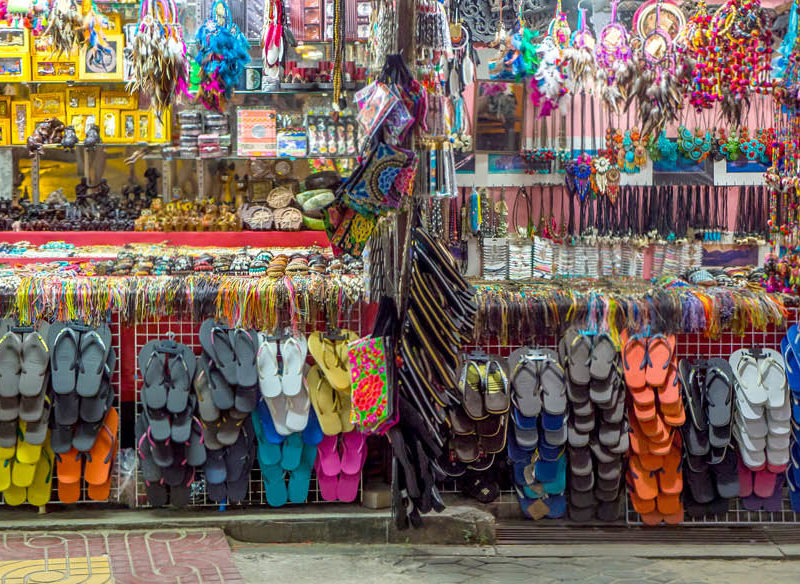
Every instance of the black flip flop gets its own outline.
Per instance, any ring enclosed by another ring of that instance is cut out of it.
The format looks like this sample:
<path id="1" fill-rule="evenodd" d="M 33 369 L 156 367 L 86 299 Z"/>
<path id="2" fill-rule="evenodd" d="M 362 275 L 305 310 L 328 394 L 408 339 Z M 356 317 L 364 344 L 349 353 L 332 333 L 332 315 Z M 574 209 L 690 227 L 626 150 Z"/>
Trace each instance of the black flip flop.
<path id="1" fill-rule="evenodd" d="M 78 393 L 81 397 L 93 397 L 97 395 L 105 368 L 111 343 L 111 331 L 107 325 L 100 325 L 95 329 L 82 334 L 80 341 L 80 354 L 77 364 L 77 376 L 76 385 Z"/>
<path id="2" fill-rule="evenodd" d="M 80 338 L 77 332 L 65 323 L 54 323 L 50 328 L 49 334 L 52 340 L 49 344 L 50 348 L 50 354 L 51 384 L 55 393 L 60 394 L 66 394 L 75 390 L 77 376 L 76 371 Z"/>
<path id="3" fill-rule="evenodd" d="M 194 354 L 191 349 L 185 345 L 178 344 L 170 351 L 171 355 L 168 360 L 170 384 L 166 405 L 167 410 L 174 414 L 179 414 L 186 409 L 188 397 L 195 371 L 196 365 L 196 359 Z"/>

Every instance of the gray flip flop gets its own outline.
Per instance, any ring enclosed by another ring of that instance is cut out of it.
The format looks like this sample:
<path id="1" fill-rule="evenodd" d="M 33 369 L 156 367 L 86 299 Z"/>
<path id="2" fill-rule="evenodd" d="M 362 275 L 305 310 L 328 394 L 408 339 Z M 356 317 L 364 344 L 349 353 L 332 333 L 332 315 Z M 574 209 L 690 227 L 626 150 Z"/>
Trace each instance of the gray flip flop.
<path id="1" fill-rule="evenodd" d="M 602 419 L 609 423 L 619 423 L 623 421 L 625 413 L 625 407 L 624 392 L 620 392 L 619 396 L 615 404 L 611 407 L 602 410 Z"/>
<path id="2" fill-rule="evenodd" d="M 602 407 L 611 404 L 615 396 L 614 393 L 619 383 L 619 375 L 615 368 L 606 379 L 600 380 L 592 379 L 589 388 L 589 395 L 592 402 Z"/>
<path id="3" fill-rule="evenodd" d="M 705 375 L 706 412 L 708 421 L 712 426 L 721 427 L 726 426 L 731 423 L 734 376 L 729 364 L 724 359 L 711 359 Z"/>
<path id="4" fill-rule="evenodd" d="M 621 513 L 621 509 L 620 498 L 612 501 L 601 501 L 597 507 L 596 514 L 598 519 L 605 522 L 613 522 L 619 520 Z"/>
<path id="5" fill-rule="evenodd" d="M 567 395 L 570 401 L 574 403 L 584 403 L 590 401 L 589 386 L 576 384 L 569 379 L 567 381 Z"/>
<path id="6" fill-rule="evenodd" d="M 171 438 L 174 443 L 184 443 L 188 442 L 191 436 L 191 430 L 193 423 L 193 415 L 196 404 L 196 397 L 192 394 L 190 396 L 185 410 L 179 414 L 172 415 L 171 422 Z"/>
<path id="7" fill-rule="evenodd" d="M 150 442 L 150 449 L 154 462 L 163 469 L 171 466 L 175 458 L 175 454 L 172 445 L 169 441 L 165 441 L 153 440 L 151 436 L 149 436 L 145 439 Z"/>
<path id="8" fill-rule="evenodd" d="M 541 364 L 540 371 L 540 383 L 542 390 L 542 400 L 544 410 L 550 414 L 557 415 L 564 413 L 567 405 L 566 386 L 566 376 L 560 364 L 556 361 L 552 359 L 547 359 Z"/>
<path id="9" fill-rule="evenodd" d="M 46 397 L 40 418 L 36 421 L 26 423 L 25 438 L 25 442 L 34 445 L 40 445 L 46 440 L 49 423 L 51 406 L 51 401 Z"/>
<path id="10" fill-rule="evenodd" d="M 572 505 L 579 508 L 592 508 L 598 503 L 593 491 L 582 492 L 570 488 L 569 495 L 569 500 Z"/>
<path id="11" fill-rule="evenodd" d="M 583 508 L 575 506 L 571 500 L 569 502 L 568 511 L 569 519 L 574 522 L 579 523 L 585 523 L 591 521 L 594 517 L 595 513 L 594 505 Z"/>
<path id="12" fill-rule="evenodd" d="M 82 421 L 78 423 L 72 442 L 73 446 L 80 452 L 87 452 L 91 450 L 103 425 L 103 420 L 93 423 Z"/>
<path id="13" fill-rule="evenodd" d="M 42 392 L 47 381 L 46 375 L 49 365 L 49 350 L 44 337 L 37 330 L 25 335 L 21 348 L 19 383 L 19 393 L 24 396 L 35 396 Z M 3 353 L 3 344 L 0 340 L 0 357 Z M 0 377 L 0 385 L 3 381 Z"/>
<path id="14" fill-rule="evenodd" d="M 147 418 L 152 438 L 158 441 L 165 441 L 169 439 L 171 435 L 171 427 L 169 413 L 162 409 L 158 410 L 147 407 L 145 407 L 145 414 Z"/>
<path id="15" fill-rule="evenodd" d="M 166 355 L 156 350 L 161 342 L 160 340 L 154 340 L 145 344 L 139 352 L 137 363 L 145 385 L 163 385 L 165 378 L 165 371 Z"/>
<path id="16" fill-rule="evenodd" d="M 623 471 L 624 466 L 621 459 L 618 455 L 614 461 L 606 462 L 599 462 L 597 468 L 598 478 L 602 479 L 605 481 L 611 481 L 619 479 Z"/>
<path id="17" fill-rule="evenodd" d="M 164 481 L 167 486 L 174 487 L 179 486 L 183 484 L 186 469 L 186 465 L 181 463 L 184 461 L 181 461 L 175 459 L 171 465 L 161 469 Z"/>
<path id="18" fill-rule="evenodd" d="M 629 434 L 627 430 L 623 425 L 623 431 L 620 437 L 620 439 L 617 445 L 609 448 L 610 452 L 617 454 L 623 454 L 627 453 L 630 445 L 629 438 Z"/>
<path id="19" fill-rule="evenodd" d="M 0 422 L 7 422 L 16 421 L 19 417 L 19 396 L 15 396 L 13 397 L 0 397 Z"/>
<path id="20" fill-rule="evenodd" d="M 604 464 L 619 462 L 619 456 L 611 452 L 605 447 L 595 440 L 590 440 L 590 444 L 589 446 L 593 455 L 594 455 L 598 462 Z"/>
<path id="21" fill-rule="evenodd" d="M 224 448 L 224 445 L 217 440 L 218 427 L 216 423 L 203 424 L 203 430 L 204 444 L 207 450 L 207 451 L 214 450 L 219 450 Z"/>
<path id="22" fill-rule="evenodd" d="M 591 452 L 587 447 L 575 448 L 570 447 L 568 452 L 569 454 L 569 463 L 572 474 L 581 475 L 591 474 L 593 471 L 593 462 Z"/>
<path id="23" fill-rule="evenodd" d="M 568 442 L 571 447 L 578 448 L 584 447 L 588 445 L 590 436 L 589 433 L 584 433 L 580 432 L 575 429 L 573 424 L 568 424 Z"/>
<path id="24" fill-rule="evenodd" d="M 595 488 L 594 492 L 595 496 L 599 502 L 612 502 L 617 500 L 620 496 L 619 490 L 608 490 L 597 488 Z"/>
<path id="25" fill-rule="evenodd" d="M 587 335 L 582 334 L 575 328 L 569 330 L 565 333 L 568 369 L 570 379 L 576 384 L 587 385 L 591 379 L 590 370 L 592 346 L 592 339 Z"/>
<path id="26" fill-rule="evenodd" d="M 572 402 L 572 411 L 574 415 L 585 417 L 594 415 L 594 406 L 591 401 L 587 401 L 582 403 L 578 403 Z"/>
<path id="27" fill-rule="evenodd" d="M 107 406 L 109 395 L 113 390 L 107 378 L 104 376 L 97 395 L 93 397 L 81 397 L 79 410 L 80 418 L 88 422 L 96 422 L 102 420 L 107 412 Z M 65 396 L 56 396 L 57 399 L 56 404 L 60 407 L 61 403 L 57 398 Z M 68 395 L 75 395 L 77 399 L 77 393 Z"/>
<path id="28" fill-rule="evenodd" d="M 170 384 L 166 406 L 167 410 L 174 414 L 178 414 L 182 412 L 186 409 L 187 402 L 192 380 L 194 376 L 196 364 L 196 359 L 194 354 L 191 349 L 185 345 L 175 343 L 175 347 L 171 347 L 171 355 L 168 360 L 170 380 Z"/>
<path id="29" fill-rule="evenodd" d="M 614 491 L 618 491 L 620 486 L 622 474 L 621 472 L 619 475 L 614 478 L 606 479 L 601 478 L 598 474 L 598 477 L 596 483 L 597 488 L 603 490 L 607 492 Z"/>
<path id="30" fill-rule="evenodd" d="M 227 474 L 225 460 L 225 450 L 208 451 L 207 459 L 203 468 L 207 484 L 220 484 L 226 482 Z"/>
<path id="31" fill-rule="evenodd" d="M 0 338 L 0 396 L 5 397 L 13 397 L 19 395 L 19 383 L 21 371 L 21 358 L 22 342 L 18 334 L 8 330 Z"/>
<path id="32" fill-rule="evenodd" d="M 217 503 L 221 503 L 227 501 L 227 491 L 226 482 L 219 483 L 221 484 L 207 483 L 206 486 L 206 498 L 210 501 Z"/>
<path id="33" fill-rule="evenodd" d="M 584 475 L 574 475 L 570 477 L 570 488 L 582 492 L 590 491 L 594 488 L 595 482 L 595 477 L 593 473 L 591 473 Z"/>
<path id="34" fill-rule="evenodd" d="M 152 455 L 150 443 L 146 436 L 143 436 L 139 443 L 138 451 L 139 461 L 139 466 L 144 480 L 150 482 L 156 482 L 162 480 L 162 471 L 161 467 L 157 465 Z"/>
<path id="35" fill-rule="evenodd" d="M 235 443 L 241 430 L 242 420 L 237 420 L 229 416 L 223 416 L 217 432 L 217 438 L 220 443 L 226 446 L 229 446 Z"/>
<path id="36" fill-rule="evenodd" d="M 566 423 L 561 426 L 559 430 L 552 431 L 550 430 L 544 430 L 545 438 L 546 442 L 554 446 L 560 446 L 566 444 L 568 437 L 568 427 Z"/>
<path id="37" fill-rule="evenodd" d="M 614 424 L 610 424 L 605 421 L 601 422 L 599 427 L 598 438 L 601 444 L 609 448 L 611 448 L 618 445 L 620 441 L 623 431 L 622 423 Z"/>
<path id="38" fill-rule="evenodd" d="M 514 431 L 517 442 L 522 448 L 527 449 L 535 448 L 538 443 L 538 432 L 537 428 L 525 429 L 521 429 L 515 426 Z"/>
<path id="39" fill-rule="evenodd" d="M 513 390 L 513 401 L 522 414 L 527 417 L 533 417 L 539 414 L 542 406 L 539 387 L 538 364 L 542 357 L 535 357 L 535 353 L 528 347 L 523 347 L 512 352 L 509 357 L 509 366 L 511 370 L 510 380 Z"/>
<path id="40" fill-rule="evenodd" d="M 101 381 L 105 368 L 111 344 L 111 331 L 107 325 L 103 324 L 94 329 L 82 334 L 80 341 L 80 355 L 77 365 L 77 376 L 76 385 L 78 393 L 81 397 L 94 397 L 99 390 Z"/>
<path id="41" fill-rule="evenodd" d="M 235 386 L 238 382 L 236 355 L 229 336 L 229 329 L 220 323 L 218 323 L 211 327 L 208 339 L 214 352 L 209 353 L 215 365 L 221 372 L 228 384 Z M 201 327 L 201 343 L 206 349 L 206 343 L 202 336 L 203 331 Z"/>
<path id="42" fill-rule="evenodd" d="M 65 394 L 75 390 L 77 373 L 76 372 L 80 338 L 79 334 L 64 322 L 56 322 L 50 327 L 49 336 L 51 382 L 54 392 L 61 394 Z"/>
<path id="43" fill-rule="evenodd" d="M 250 414 L 255 408 L 259 397 L 258 386 L 254 386 L 250 387 L 246 387 L 238 386 L 235 391 L 234 408 L 240 412 L 246 414 Z"/>
<path id="44" fill-rule="evenodd" d="M 227 415 L 235 420 L 243 420 L 250 416 L 250 412 L 243 412 L 234 407 L 228 410 Z"/>
<path id="45" fill-rule="evenodd" d="M 684 424 L 681 428 L 685 446 L 689 454 L 696 456 L 705 456 L 710 450 L 708 434 L 698 429 L 694 423 Z"/>
<path id="46" fill-rule="evenodd" d="M 58 425 L 66 426 L 76 424 L 79 418 L 80 404 L 81 399 L 75 391 L 64 394 L 53 394 L 54 404 L 53 410 L 55 421 Z"/>
<path id="47" fill-rule="evenodd" d="M 600 333 L 595 337 L 591 352 L 590 375 L 593 380 L 604 380 L 608 378 L 615 365 L 618 353 L 617 348 L 611 336 L 606 333 Z"/>
<path id="48" fill-rule="evenodd" d="M 24 421 L 29 422 L 35 422 L 41 418 L 45 405 L 46 392 L 43 389 L 38 395 L 32 396 L 21 396 L 19 403 L 19 418 Z"/>
<path id="49" fill-rule="evenodd" d="M 16 446 L 18 424 L 16 420 L 13 421 L 5 422 L 0 422 L 0 447 L 9 448 Z"/>
<path id="50" fill-rule="evenodd" d="M 74 427 L 71 425 L 64 426 L 56 425 L 51 430 L 51 447 L 56 454 L 63 454 L 68 452 L 71 450 L 74 431 Z"/>
<path id="51" fill-rule="evenodd" d="M 214 403 L 209 384 L 208 369 L 209 365 L 207 356 L 204 354 L 198 358 L 194 383 L 195 392 L 197 396 L 198 404 L 197 408 L 200 419 L 205 422 L 215 422 L 219 417 L 220 411 Z"/>
<path id="52" fill-rule="evenodd" d="M 573 420 L 572 424 L 573 424 L 576 431 L 583 433 L 588 433 L 592 431 L 595 427 L 596 422 L 595 415 L 593 414 L 589 416 L 578 416 L 576 415 L 571 418 Z"/>
<path id="53" fill-rule="evenodd" d="M 211 392 L 212 400 L 215 406 L 220 410 L 227 410 L 234 407 L 235 399 L 234 391 L 225 379 L 221 371 L 212 365 L 210 365 L 208 371 L 208 381 Z"/>
<path id="54" fill-rule="evenodd" d="M 233 347 L 236 359 L 236 365 L 237 385 L 250 387 L 258 385 L 258 373 L 256 360 L 259 344 L 258 338 L 255 330 L 249 329 L 236 328 L 229 332 L 230 340 Z"/>
<path id="55" fill-rule="evenodd" d="M 194 467 L 202 467 L 205 463 L 207 455 L 206 447 L 204 443 L 203 429 L 201 424 L 195 419 L 192 425 L 191 437 L 186 452 L 186 456 L 187 464 Z"/>

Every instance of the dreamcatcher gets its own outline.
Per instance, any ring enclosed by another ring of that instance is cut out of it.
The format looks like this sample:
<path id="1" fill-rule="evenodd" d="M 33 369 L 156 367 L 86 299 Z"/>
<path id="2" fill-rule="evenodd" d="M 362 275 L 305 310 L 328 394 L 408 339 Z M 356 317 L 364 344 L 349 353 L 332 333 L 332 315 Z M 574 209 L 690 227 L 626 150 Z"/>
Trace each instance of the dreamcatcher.
<path id="1" fill-rule="evenodd" d="M 593 35 L 586 25 L 586 10 L 581 6 L 579 10 L 578 29 L 571 34 L 569 45 L 563 50 L 562 58 L 567 70 L 567 87 L 571 93 L 576 94 L 584 91 L 593 93 L 596 70 L 596 61 L 594 55 L 596 41 Z"/>
<path id="2" fill-rule="evenodd" d="M 284 54 L 283 13 L 283 3 L 278 0 L 266 0 L 267 4 L 264 11 L 261 41 L 265 89 L 274 90 L 279 88 L 280 64 Z"/>
<path id="3" fill-rule="evenodd" d="M 199 49 L 194 61 L 200 66 L 200 80 L 197 98 L 206 108 L 221 111 L 224 100 L 230 97 L 246 64 L 250 62 L 248 41 L 233 20 L 229 7 L 223 0 L 215 0 L 209 16 L 196 33 L 196 42 Z"/>
<path id="4" fill-rule="evenodd" d="M 138 92 L 151 96 L 153 107 L 159 115 L 170 106 L 175 95 L 188 95 L 188 82 L 189 68 L 182 28 L 177 21 L 177 8 L 173 0 L 158 0 L 157 4 L 152 0 L 143 0 L 140 9 L 140 21 L 132 43 L 132 63 L 133 79 L 128 85 L 129 92 Z"/>
<path id="5" fill-rule="evenodd" d="M 617 72 L 628 64 L 631 58 L 631 50 L 629 42 L 629 36 L 626 28 L 617 21 L 617 14 L 618 0 L 613 0 L 611 7 L 611 20 L 600 32 L 595 49 L 596 68 L 599 88 L 602 99 L 607 105 L 609 110 L 619 114 L 619 105 L 623 98 L 617 85 Z"/>

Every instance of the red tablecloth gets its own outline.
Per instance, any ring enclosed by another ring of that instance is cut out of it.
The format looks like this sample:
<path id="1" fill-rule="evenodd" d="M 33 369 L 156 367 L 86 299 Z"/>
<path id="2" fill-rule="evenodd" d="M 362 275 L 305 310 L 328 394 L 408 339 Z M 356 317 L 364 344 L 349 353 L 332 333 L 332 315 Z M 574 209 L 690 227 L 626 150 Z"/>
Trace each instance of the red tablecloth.
<path id="1" fill-rule="evenodd" d="M 124 245 L 128 243 L 165 243 L 176 245 L 226 247 L 308 247 L 316 244 L 327 248 L 330 244 L 325 232 L 315 231 L 284 232 L 278 231 L 206 232 L 124 232 L 102 231 L 19 231 L 0 231 L 0 242 L 16 242 L 27 241 L 34 245 L 41 245 L 51 241 L 62 241 L 78 246 L 101 245 Z M 62 253 L 54 249 L 54 254 Z"/>

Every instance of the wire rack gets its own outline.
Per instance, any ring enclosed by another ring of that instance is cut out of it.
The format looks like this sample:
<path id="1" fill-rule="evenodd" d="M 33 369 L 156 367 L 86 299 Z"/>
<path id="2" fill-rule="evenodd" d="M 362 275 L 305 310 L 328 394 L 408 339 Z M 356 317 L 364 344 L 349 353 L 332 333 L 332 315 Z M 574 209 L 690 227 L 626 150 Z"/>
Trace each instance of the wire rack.
<path id="1" fill-rule="evenodd" d="M 120 421 L 115 444 L 120 445 L 122 431 L 121 414 L 121 361 L 122 363 L 119 314 L 112 313 L 108 324 L 111 331 L 112 345 L 116 355 L 116 361 L 111 380 L 111 387 L 114 394 L 114 406 L 120 414 Z M 114 462 L 111 471 L 112 479 L 111 488 L 108 500 L 104 501 L 96 501 L 88 497 L 86 483 L 81 479 L 81 494 L 79 499 L 75 504 L 106 504 L 119 502 L 119 487 L 121 483 L 121 475 L 117 457 Z M 58 482 L 57 473 L 53 475 L 51 497 L 50 504 L 64 505 L 58 499 Z"/>
<path id="2" fill-rule="evenodd" d="M 735 350 L 757 346 L 780 350 L 780 342 L 786 332 L 771 325 L 766 331 L 747 330 L 742 335 L 730 332 L 722 333 L 718 338 L 712 339 L 698 333 L 685 333 L 677 335 L 676 350 L 678 359 L 687 358 L 728 358 Z M 781 512 L 749 511 L 741 506 L 739 498 L 731 499 L 729 511 L 723 514 L 700 517 L 686 517 L 684 525 L 731 525 L 754 524 L 793 524 L 800 523 L 800 513 L 793 512 L 785 488 Z M 466 347 L 465 352 L 480 349 L 489 354 L 507 357 L 514 350 L 524 345 L 518 343 L 504 344 L 497 339 L 488 339 Z M 510 505 L 515 506 L 519 504 L 513 488 L 509 485 L 502 488 L 495 504 L 501 506 Z M 626 492 L 624 520 L 628 525 L 643 525 L 640 518 L 628 501 Z M 542 348 L 557 349 L 557 338 L 549 336 L 534 340 L 529 344 Z M 447 480 L 441 484 L 441 492 L 446 493 L 457 493 L 461 490 L 457 480 Z M 798 308 L 788 308 L 787 323 L 798 322 Z"/>
<path id="3" fill-rule="evenodd" d="M 143 384 L 138 367 L 138 355 L 144 345 L 151 340 L 166 338 L 171 334 L 175 341 L 190 346 L 196 355 L 200 355 L 202 351 L 198 334 L 202 322 L 190 319 L 168 317 L 157 320 L 150 320 L 137 323 L 134 328 L 134 342 L 137 362 L 135 382 L 135 400 L 136 415 L 140 413 L 140 392 Z M 247 497 L 235 506 L 268 506 L 261 472 L 256 462 L 251 470 Z M 206 494 L 205 479 L 201 470 L 196 473 L 191 490 L 191 507 L 219 507 L 220 504 L 209 500 Z M 368 331 L 370 323 L 362 321 L 362 307 L 357 303 L 349 313 L 341 318 L 337 326 L 358 332 Z M 144 482 L 137 466 L 135 507 L 140 508 L 150 507 L 147 501 Z M 331 503 L 321 498 L 315 472 L 312 472 L 307 501 L 309 503 Z M 326 324 L 324 318 L 300 328 L 306 335 L 316 330 L 324 330 Z M 360 482 L 358 500 L 361 500 L 363 486 Z"/>

